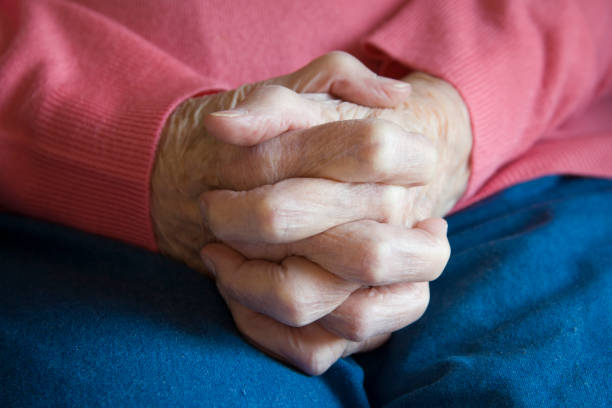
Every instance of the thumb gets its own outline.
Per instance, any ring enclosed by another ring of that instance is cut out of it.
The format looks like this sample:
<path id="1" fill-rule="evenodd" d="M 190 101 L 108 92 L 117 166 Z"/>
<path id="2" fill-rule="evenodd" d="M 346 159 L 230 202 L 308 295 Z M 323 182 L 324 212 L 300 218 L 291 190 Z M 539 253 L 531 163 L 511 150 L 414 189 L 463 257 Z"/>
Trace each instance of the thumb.
<path id="1" fill-rule="evenodd" d="M 314 101 L 304 97 L 285 87 L 277 85 L 265 85 L 255 89 L 241 102 L 232 110 L 214 112 L 207 115 L 203 118 L 203 123 L 209 133 L 218 140 L 227 143 L 244 146 L 252 146 L 268 140 L 288 131 L 312 127 L 323 123 L 327 120 L 338 120 L 338 114 L 330 118 L 330 114 L 324 115 L 321 106 Z"/>
<path id="2" fill-rule="evenodd" d="M 376 75 L 356 58 L 346 52 L 334 51 L 316 59 L 304 67 L 294 73 L 271 80 L 269 83 L 281 85 L 294 90 L 299 93 L 329 93 L 343 100 L 370 107 L 392 108 L 404 102 L 412 90 L 410 84 L 402 81 Z"/>
<path id="3" fill-rule="evenodd" d="M 324 93 L 333 95 L 341 99 L 364 106 L 390 108 L 404 102 L 411 92 L 411 85 L 405 82 L 379 76 L 371 71 L 356 58 L 347 53 L 335 51 L 316 59 L 301 69 L 291 74 L 255 84 L 252 92 L 232 110 L 214 112 L 204 117 L 204 126 L 217 139 L 226 143 L 245 146 L 252 146 L 291 130 L 307 128 L 339 119 L 322 113 L 321 106 L 311 98 L 303 98 L 299 93 Z"/>

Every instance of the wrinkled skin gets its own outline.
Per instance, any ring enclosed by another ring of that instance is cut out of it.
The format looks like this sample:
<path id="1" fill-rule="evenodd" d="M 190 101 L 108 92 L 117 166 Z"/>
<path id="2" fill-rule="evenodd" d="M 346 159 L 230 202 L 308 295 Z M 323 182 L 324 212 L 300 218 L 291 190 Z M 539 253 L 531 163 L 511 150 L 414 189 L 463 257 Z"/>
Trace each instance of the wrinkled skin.
<path id="1" fill-rule="evenodd" d="M 443 81 L 418 72 L 405 78 L 413 87 L 398 87 L 396 82 L 377 77 L 347 54 L 335 53 L 318 59 L 294 74 L 227 92 L 188 100 L 178 107 L 164 129 L 152 181 L 152 214 L 160 250 L 205 273 L 214 272 L 217 284 L 243 334 L 263 350 L 311 374 L 319 374 L 344 355 L 377 347 L 393 332 L 420 318 L 429 300 L 428 282 L 441 274 L 449 255 L 445 221 L 433 218 L 448 213 L 465 188 L 469 174 L 468 159 L 471 147 L 470 123 L 465 105 L 455 90 Z M 211 241 L 224 241 L 207 246 L 201 253 L 208 267 L 204 268 L 198 250 Z"/>

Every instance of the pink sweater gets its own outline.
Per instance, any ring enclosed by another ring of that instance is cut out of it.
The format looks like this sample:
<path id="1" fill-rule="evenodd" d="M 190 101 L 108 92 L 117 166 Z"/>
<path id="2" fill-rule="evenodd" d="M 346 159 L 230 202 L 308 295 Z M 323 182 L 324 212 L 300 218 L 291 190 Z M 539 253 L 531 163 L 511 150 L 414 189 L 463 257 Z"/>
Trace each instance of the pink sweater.
<path id="1" fill-rule="evenodd" d="M 126 1 L 122 0 L 0 0 L 0 207 L 130 242 L 151 249 L 156 248 L 149 212 L 150 176 L 160 130 L 171 110 L 185 98 L 206 90 L 224 89 L 286 73 L 331 50 L 342 49 L 353 53 L 380 73 L 397 77 L 412 69 L 423 70 L 452 82 L 468 103 L 473 125 L 474 144 L 470 185 L 458 208 L 463 207 L 510 185 L 545 174 L 564 173 L 612 177 L 612 7 L 609 0 L 499 1 L 395 0 L 312 0 L 300 2 L 237 0 Z"/>

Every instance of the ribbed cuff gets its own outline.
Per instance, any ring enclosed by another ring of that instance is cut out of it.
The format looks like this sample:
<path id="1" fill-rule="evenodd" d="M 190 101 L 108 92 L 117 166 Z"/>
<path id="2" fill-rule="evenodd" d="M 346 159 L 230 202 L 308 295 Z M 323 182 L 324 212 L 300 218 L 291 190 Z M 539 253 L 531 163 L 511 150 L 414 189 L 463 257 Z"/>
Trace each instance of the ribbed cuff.
<path id="1" fill-rule="evenodd" d="M 158 139 L 167 118 L 176 106 L 185 99 L 211 88 L 210 82 L 194 76 L 189 78 L 168 83 L 160 83 L 158 88 L 146 95 L 123 98 L 124 102 L 131 99 L 133 103 L 105 104 L 103 98 L 94 100 L 75 97 L 74 91 L 59 89 L 46 96 L 37 113 L 36 139 L 31 157 L 32 185 L 25 189 L 28 196 L 23 200 L 30 208 L 29 213 L 94 233 L 118 239 L 152 250 L 157 250 L 150 215 L 150 181 Z M 111 95 L 115 92 L 129 92 L 134 90 L 105 89 L 103 93 Z"/>

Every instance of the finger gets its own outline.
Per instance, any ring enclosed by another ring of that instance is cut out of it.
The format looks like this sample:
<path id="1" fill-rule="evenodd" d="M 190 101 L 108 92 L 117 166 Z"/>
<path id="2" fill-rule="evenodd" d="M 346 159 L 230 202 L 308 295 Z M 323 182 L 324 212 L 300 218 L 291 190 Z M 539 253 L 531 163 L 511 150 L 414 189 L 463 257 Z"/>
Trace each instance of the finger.
<path id="1" fill-rule="evenodd" d="M 377 119 L 363 119 L 332 122 L 306 129 L 290 131 L 281 136 L 249 148 L 236 148 L 234 154 L 220 157 L 221 164 L 226 170 L 222 176 L 226 185 L 252 188 L 257 185 L 270 184 L 287 178 L 300 177 L 327 178 L 340 181 L 353 182 L 377 182 L 410 186 L 426 184 L 434 175 L 437 165 L 437 152 L 432 142 L 424 136 L 407 132 L 397 125 L 389 121 Z M 241 134 L 244 130 L 239 130 L 236 134 Z"/>
<path id="2" fill-rule="evenodd" d="M 256 88 L 245 99 L 230 110 L 213 112 L 203 117 L 203 123 L 209 133 L 219 140 L 231 144 L 249 146 L 257 144 L 291 130 L 311 127 L 327 122 L 338 120 L 339 114 L 329 109 L 323 110 L 323 105 L 312 100 L 301 96 L 286 87 L 275 85 L 267 85 Z"/>
<path id="3" fill-rule="evenodd" d="M 347 101 L 366 106 L 389 108 L 394 107 L 405 101 L 411 90 L 410 84 L 405 82 L 379 76 L 370 70 L 355 57 L 345 52 L 336 51 L 327 54 L 316 59 L 301 69 L 291 74 L 268 81 L 292 89 L 300 93 L 328 93 Z"/>
<path id="4" fill-rule="evenodd" d="M 359 345 L 353 345 L 345 339 L 331 333 L 315 323 L 307 326 L 298 328 L 287 326 L 268 317 L 253 311 L 228 297 L 224 296 L 237 326 L 241 333 L 257 347 L 266 353 L 280 360 L 290 364 L 310 375 L 319 375 L 323 373 L 345 353 L 350 344 L 350 350 L 359 350 Z"/>
<path id="5" fill-rule="evenodd" d="M 223 142 L 248 146 L 257 144 L 292 129 L 305 128 L 328 121 L 337 120 L 332 117 L 320 115 L 320 105 L 299 96 L 293 90 L 302 93 L 329 93 L 347 101 L 366 106 L 388 108 L 394 107 L 404 102 L 410 93 L 411 87 L 407 82 L 378 76 L 371 71 L 356 58 L 344 52 L 333 52 L 315 60 L 303 68 L 291 74 L 257 84 L 249 89 L 255 88 L 245 99 L 231 110 L 212 113 L 204 117 L 204 124 L 208 131 Z"/>
<path id="6" fill-rule="evenodd" d="M 427 282 L 409 282 L 377 287 L 363 288 L 353 293 L 345 302 L 332 312 L 318 321 L 326 329 L 342 337 L 355 342 L 361 342 L 367 339 L 399 330 L 419 319 L 425 311 L 429 302 L 429 290 Z"/>
<path id="7" fill-rule="evenodd" d="M 371 351 L 381 346 L 389 340 L 391 333 L 388 333 L 376 336 L 360 342 L 347 341 L 346 349 L 342 357 L 346 357 L 353 354 Z"/>
<path id="8" fill-rule="evenodd" d="M 336 226 L 318 235 L 299 241 L 282 245 L 272 245 L 268 244 L 229 242 L 231 246 L 249 258 L 265 259 L 277 261 L 289 256 L 297 255 L 307 259 L 333 274 L 346 280 L 366 286 L 379 286 L 402 282 L 424 282 L 436 280 L 443 271 L 450 256 L 450 247 L 446 234 L 446 222 L 441 219 L 432 219 L 418 222 L 413 228 L 409 228 L 368 220 L 361 220 Z"/>
<path id="9" fill-rule="evenodd" d="M 202 193 L 200 201 L 204 219 L 209 229 L 219 240 L 227 241 L 271 243 L 293 242 L 315 235 L 337 225 L 361 219 L 370 219 L 403 226 L 406 214 L 407 188 L 380 184 L 363 184 L 343 183 L 322 179 L 286 179 L 274 185 L 269 185 L 242 192 L 226 190 L 215 190 Z"/>
<path id="10" fill-rule="evenodd" d="M 343 279 L 369 286 L 378 286 L 401 282 L 421 282 L 432 281 L 438 278 L 444 269 L 450 256 L 450 247 L 446 234 L 446 222 L 442 219 L 429 219 L 417 223 L 412 229 L 397 225 L 391 225 L 370 220 L 362 220 L 337 226 L 321 234 L 288 245 L 287 251 L 292 254 L 302 256 Z"/>
<path id="11" fill-rule="evenodd" d="M 282 323 L 296 327 L 304 326 L 329 313 L 341 304 L 354 291 L 361 285 L 342 280 L 303 258 L 295 257 L 288 257 L 280 264 L 259 260 L 247 260 L 237 252 L 222 244 L 209 244 L 200 252 L 205 264 L 214 272 L 218 288 L 228 296 L 255 311 L 269 316 Z"/>

